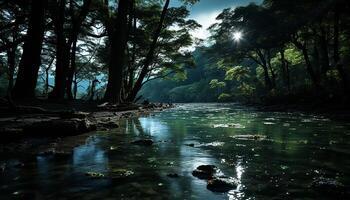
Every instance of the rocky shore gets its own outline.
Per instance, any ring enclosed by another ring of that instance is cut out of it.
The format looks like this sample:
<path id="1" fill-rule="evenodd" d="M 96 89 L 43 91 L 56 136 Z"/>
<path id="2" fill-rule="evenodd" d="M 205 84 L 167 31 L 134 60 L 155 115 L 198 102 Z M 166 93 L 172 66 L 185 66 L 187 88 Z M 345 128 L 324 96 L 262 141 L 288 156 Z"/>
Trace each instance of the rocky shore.
<path id="1" fill-rule="evenodd" d="M 93 105 L 80 105 L 79 110 L 70 109 L 74 106 L 65 106 L 49 103 L 40 105 L 43 107 L 33 106 L 22 106 L 12 111 L 7 107 L 0 107 L 1 112 L 0 119 L 0 135 L 1 139 L 0 146 L 0 154 L 4 154 L 25 151 L 28 149 L 33 149 L 34 146 L 40 146 L 35 154 L 64 154 L 69 151 L 81 141 L 83 142 L 87 135 L 96 131 L 106 131 L 119 127 L 119 121 L 122 119 L 136 117 L 149 114 L 152 112 L 174 107 L 172 104 L 153 103 L 114 105 L 107 104 Z"/>

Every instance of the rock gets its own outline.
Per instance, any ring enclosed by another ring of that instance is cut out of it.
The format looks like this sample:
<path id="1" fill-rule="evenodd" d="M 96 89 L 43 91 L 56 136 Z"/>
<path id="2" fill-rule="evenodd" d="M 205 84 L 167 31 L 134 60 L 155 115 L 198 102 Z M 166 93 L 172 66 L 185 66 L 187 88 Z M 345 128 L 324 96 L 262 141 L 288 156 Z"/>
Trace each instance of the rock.
<path id="1" fill-rule="evenodd" d="M 316 190 L 321 193 L 328 194 L 335 194 L 339 195 L 347 193 L 346 192 L 346 187 L 341 183 L 334 179 L 322 177 L 319 177 L 312 182 L 311 187 L 312 188 L 315 190 Z"/>
<path id="2" fill-rule="evenodd" d="M 227 192 L 231 190 L 236 188 L 237 186 L 237 185 L 236 181 L 232 178 L 214 178 L 210 180 L 208 180 L 207 189 L 214 192 Z"/>
<path id="3" fill-rule="evenodd" d="M 60 114 L 60 118 L 63 119 L 74 119 L 72 118 L 81 119 L 86 119 L 89 114 L 90 113 L 82 112 L 63 112 L 61 113 Z"/>
<path id="4" fill-rule="evenodd" d="M 110 148 L 110 151 L 114 151 L 118 149 L 118 147 L 114 146 L 110 146 L 109 150 Z"/>
<path id="5" fill-rule="evenodd" d="M 26 165 L 24 163 L 20 162 L 17 163 L 13 166 L 16 168 L 22 168 Z"/>
<path id="6" fill-rule="evenodd" d="M 170 166 L 174 165 L 174 162 L 170 161 L 172 162 L 168 162 L 164 163 L 168 166 Z"/>
<path id="7" fill-rule="evenodd" d="M 105 175 L 101 173 L 95 172 L 86 172 L 85 175 L 89 177 L 98 179 L 103 178 L 105 178 Z"/>
<path id="8" fill-rule="evenodd" d="M 119 126 L 118 122 L 116 121 L 110 121 L 106 122 L 100 122 L 98 123 L 99 127 L 101 127 L 109 129 L 118 128 Z"/>
<path id="9" fill-rule="evenodd" d="M 144 106 L 146 106 L 150 104 L 149 99 L 148 101 L 147 99 L 143 101 L 142 104 Z"/>
<path id="10" fill-rule="evenodd" d="M 166 175 L 169 177 L 172 178 L 177 178 L 180 176 L 176 173 L 170 173 Z"/>
<path id="11" fill-rule="evenodd" d="M 231 136 L 232 138 L 240 140 L 260 140 L 258 141 L 262 140 L 265 140 L 267 137 L 263 135 L 234 135 L 236 136 Z"/>
<path id="12" fill-rule="evenodd" d="M 184 144 L 187 146 L 191 147 L 195 147 L 195 144 L 193 143 L 189 143 L 191 144 Z"/>
<path id="13" fill-rule="evenodd" d="M 15 192 L 13 193 L 16 197 L 16 199 L 20 199 L 33 200 L 37 199 L 36 196 L 36 194 L 32 192 Z"/>
<path id="14" fill-rule="evenodd" d="M 0 166 L 0 169 L 2 173 L 4 173 L 6 169 L 6 163 L 2 163 Z"/>
<path id="15" fill-rule="evenodd" d="M 142 139 L 140 140 L 136 140 L 131 142 L 131 144 L 143 146 L 149 146 L 153 145 L 154 141 L 153 143 L 153 140 L 149 139 Z"/>
<path id="16" fill-rule="evenodd" d="M 56 120 L 44 121 L 36 122 L 28 126 L 24 127 L 24 131 L 26 134 L 38 136 L 68 136 L 77 135 L 91 131 L 96 130 L 96 126 L 89 121 L 84 119 L 54 119 Z"/>
<path id="17" fill-rule="evenodd" d="M 196 168 L 192 173 L 192 175 L 200 179 L 208 179 L 212 178 L 212 177 L 216 171 L 217 170 L 216 166 L 212 165 L 202 165 L 198 167 L 197 166 L 197 170 Z"/>
<path id="18" fill-rule="evenodd" d="M 2 142 L 5 142 L 19 139 L 23 137 L 24 136 L 24 132 L 22 128 L 14 128 L 6 127 L 4 128 L 0 128 L 0 135 L 2 139 Z"/>
<path id="19" fill-rule="evenodd" d="M 133 171 L 125 169 L 113 169 L 112 171 L 111 169 L 110 177 L 113 179 L 121 179 L 129 177 L 133 175 L 134 173 Z"/>
<path id="20" fill-rule="evenodd" d="M 54 156 L 55 159 L 65 159 L 71 156 L 71 153 L 69 152 L 62 151 L 58 151 L 54 148 L 50 148 L 48 149 L 47 149 L 38 153 L 39 156 Z"/>

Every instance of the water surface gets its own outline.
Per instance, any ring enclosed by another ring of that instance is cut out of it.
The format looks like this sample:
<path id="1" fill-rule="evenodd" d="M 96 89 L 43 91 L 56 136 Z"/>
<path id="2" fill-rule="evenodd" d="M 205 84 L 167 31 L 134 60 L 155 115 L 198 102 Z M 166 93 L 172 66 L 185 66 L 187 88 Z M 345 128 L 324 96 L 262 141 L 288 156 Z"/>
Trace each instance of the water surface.
<path id="1" fill-rule="evenodd" d="M 335 194 L 325 194 L 311 187 L 312 183 L 320 177 L 332 179 L 346 186 L 350 185 L 350 124 L 331 120 L 326 117 L 301 113 L 263 112 L 235 104 L 184 104 L 171 109 L 144 117 L 129 119 L 121 122 L 121 128 L 92 134 L 86 139 L 85 144 L 75 147 L 71 156 L 60 158 L 48 155 L 38 155 L 33 160 L 25 162 L 25 167 L 15 167 L 5 170 L 1 175 L 0 199 L 37 199 L 201 199 L 336 199 Z M 217 166 L 224 175 L 236 178 L 238 182 L 238 188 L 227 193 L 215 193 L 206 189 L 206 181 L 195 178 L 191 173 L 198 166 L 203 164 L 212 164 Z M 86 172 L 94 172 L 108 175 L 112 170 L 127 170 L 135 173 L 123 179 L 113 180 L 106 178 L 93 178 L 86 176 Z M 150 138 L 156 143 L 150 147 L 130 145 L 131 140 Z M 2 158 L 2 162 L 16 162 L 16 154 L 10 158 Z M 166 175 L 170 173 L 178 173 L 180 178 L 171 178 Z"/>

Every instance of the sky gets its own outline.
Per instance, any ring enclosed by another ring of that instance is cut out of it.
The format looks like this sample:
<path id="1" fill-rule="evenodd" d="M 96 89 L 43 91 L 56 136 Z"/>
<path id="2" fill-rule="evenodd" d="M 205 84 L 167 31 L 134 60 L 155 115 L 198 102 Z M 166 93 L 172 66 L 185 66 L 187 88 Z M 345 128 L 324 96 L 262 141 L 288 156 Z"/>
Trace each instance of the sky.
<path id="1" fill-rule="evenodd" d="M 198 23 L 202 25 L 202 28 L 192 32 L 192 35 L 197 38 L 204 39 L 206 39 L 209 35 L 208 29 L 212 24 L 216 23 L 216 17 L 220 14 L 222 10 L 229 7 L 234 8 L 240 6 L 248 5 L 248 4 L 253 2 L 258 4 L 262 2 L 262 0 L 201 0 L 194 5 L 189 7 L 190 13 L 191 13 L 189 18 L 192 19 L 196 20 Z M 181 5 L 182 3 L 178 0 L 174 0 L 170 2 L 172 7 L 177 7 Z"/>

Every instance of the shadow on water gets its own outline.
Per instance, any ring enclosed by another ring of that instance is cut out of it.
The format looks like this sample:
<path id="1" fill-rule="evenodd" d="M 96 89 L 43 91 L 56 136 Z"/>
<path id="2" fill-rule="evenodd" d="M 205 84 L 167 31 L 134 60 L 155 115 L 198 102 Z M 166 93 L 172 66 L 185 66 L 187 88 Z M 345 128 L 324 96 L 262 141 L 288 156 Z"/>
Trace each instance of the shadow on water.
<path id="1" fill-rule="evenodd" d="M 172 109 L 146 117 L 124 120 L 119 129 L 95 133 L 89 136 L 84 144 L 74 148 L 72 155 L 60 158 L 49 155 L 42 155 L 30 160 L 24 161 L 24 167 L 16 164 L 23 156 L 14 157 L 10 159 L 0 159 L 8 164 L 1 176 L 0 199 L 70 199 L 74 198 L 87 199 L 223 199 L 293 199 L 297 198 L 310 199 L 317 198 L 324 199 L 345 198 L 344 193 L 334 193 L 326 195 L 313 187 L 313 183 L 320 177 L 332 180 L 346 187 L 350 184 L 350 123 L 333 121 L 322 116 L 307 115 L 300 113 L 291 113 L 261 112 L 235 104 L 185 104 Z M 192 170 L 203 164 L 214 164 L 226 175 L 237 179 L 238 187 L 226 193 L 215 193 L 206 189 L 206 181 L 192 177 Z M 149 138 L 156 142 L 151 146 L 138 146 L 129 144 L 132 140 Z M 179 178 L 171 178 L 166 175 L 177 173 Z M 116 178 L 111 174 L 123 172 Z M 98 177 L 86 176 L 93 173 Z"/>

